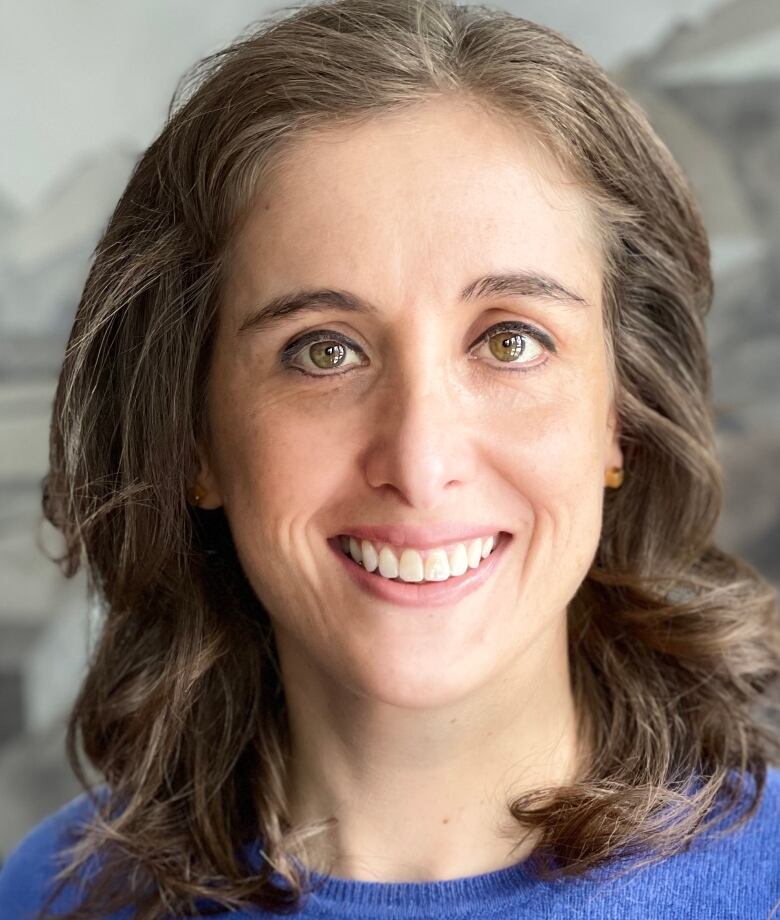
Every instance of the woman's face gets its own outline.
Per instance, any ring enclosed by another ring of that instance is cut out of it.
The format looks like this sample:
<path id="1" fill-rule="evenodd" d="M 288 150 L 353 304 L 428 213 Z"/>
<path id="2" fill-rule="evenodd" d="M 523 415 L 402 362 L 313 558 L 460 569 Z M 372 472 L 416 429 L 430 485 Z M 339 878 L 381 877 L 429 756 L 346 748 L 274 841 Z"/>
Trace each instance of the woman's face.
<path id="1" fill-rule="evenodd" d="M 341 127 L 298 142 L 271 186 L 263 189 L 235 248 L 223 299 L 207 398 L 212 440 L 203 446 L 200 482 L 208 491 L 203 507 L 224 506 L 241 564 L 273 622 L 285 680 L 338 688 L 398 706 L 420 708 L 457 700 L 503 680 L 535 644 L 565 633 L 565 610 L 593 561 L 600 533 L 605 469 L 622 465 L 611 405 L 601 301 L 601 260 L 583 197 L 528 139 L 466 105 L 439 102 L 353 128 Z M 477 589 L 451 604 L 408 607 L 375 596 L 355 582 L 333 549 L 334 538 L 368 525 L 434 525 L 452 523 L 512 534 L 490 575 Z M 324 288 L 373 307 L 350 311 L 323 300 L 266 325 L 240 328 L 261 305 L 285 295 Z M 516 288 L 461 296 L 477 278 L 520 273 L 544 276 L 582 300 Z M 482 335 L 500 322 L 528 324 L 527 337 L 511 340 L 513 330 Z M 320 343 L 295 344 L 304 336 L 321 329 Z"/>

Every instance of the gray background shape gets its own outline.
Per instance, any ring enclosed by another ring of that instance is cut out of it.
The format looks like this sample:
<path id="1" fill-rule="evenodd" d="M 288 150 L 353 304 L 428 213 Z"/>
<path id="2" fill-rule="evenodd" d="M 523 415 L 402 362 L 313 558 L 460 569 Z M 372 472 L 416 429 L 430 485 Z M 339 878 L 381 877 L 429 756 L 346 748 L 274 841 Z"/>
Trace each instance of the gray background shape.
<path id="1" fill-rule="evenodd" d="M 0 859 L 39 820 L 80 791 L 63 758 L 64 721 L 78 685 L 99 613 L 87 609 L 84 573 L 67 583 L 36 544 L 40 515 L 40 481 L 46 470 L 51 402 L 67 336 L 93 248 L 137 158 L 162 125 L 176 81 L 195 60 L 226 44 L 276 4 L 238 0 L 216 4 L 203 0 L 119 0 L 108 5 L 97 0 L 29 0 L 24 4 L 3 1 L 0 5 L 0 119 L 5 129 L 0 151 L 0 759 Z M 780 587 L 780 73 L 780 4 L 775 0 L 736 0 L 720 5 L 708 0 L 571 0 L 554 4 L 532 0 L 496 5 L 558 29 L 596 57 L 637 100 L 690 177 L 711 236 L 717 295 L 708 331 L 715 375 L 719 446 L 726 473 L 726 506 L 718 531 L 723 546 L 745 556 Z M 49 550 L 61 549 L 57 533 L 43 524 L 39 537 Z"/>

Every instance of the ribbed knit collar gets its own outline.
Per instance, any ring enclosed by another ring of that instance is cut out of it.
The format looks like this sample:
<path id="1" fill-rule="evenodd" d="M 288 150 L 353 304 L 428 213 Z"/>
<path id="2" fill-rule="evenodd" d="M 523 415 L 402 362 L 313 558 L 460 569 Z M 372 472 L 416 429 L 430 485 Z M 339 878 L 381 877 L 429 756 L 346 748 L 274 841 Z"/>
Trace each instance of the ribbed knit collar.
<path id="1" fill-rule="evenodd" d="M 322 913 L 331 913 L 335 916 L 345 916 L 349 907 L 356 913 L 368 913 L 374 916 L 430 917 L 432 910 L 438 915 L 450 917 L 466 917 L 478 915 L 487 903 L 495 903 L 503 898 L 511 898 L 518 904 L 522 902 L 522 890 L 531 887 L 536 888 L 540 883 L 530 877 L 524 864 L 520 863 L 510 867 L 482 874 L 454 879 L 424 882 L 382 882 L 360 881 L 324 875 L 311 871 L 312 892 L 310 896 L 318 905 Z"/>
<path id="2" fill-rule="evenodd" d="M 446 880 L 419 882 L 377 882 L 342 878 L 309 870 L 311 892 L 305 896 L 311 901 L 317 916 L 396 918 L 416 918 L 431 917 L 431 912 L 452 918 L 463 918 L 480 915 L 487 903 L 495 904 L 505 899 L 512 899 L 517 905 L 524 902 L 524 892 L 530 897 L 533 893 L 538 896 L 540 887 L 561 885 L 563 881 L 542 882 L 532 877 L 525 863 L 519 863 L 509 867 L 476 875 Z M 245 851 L 247 860 L 256 872 L 261 864 L 260 846 L 256 842 Z M 288 887 L 276 872 L 272 878 L 279 887 Z"/>

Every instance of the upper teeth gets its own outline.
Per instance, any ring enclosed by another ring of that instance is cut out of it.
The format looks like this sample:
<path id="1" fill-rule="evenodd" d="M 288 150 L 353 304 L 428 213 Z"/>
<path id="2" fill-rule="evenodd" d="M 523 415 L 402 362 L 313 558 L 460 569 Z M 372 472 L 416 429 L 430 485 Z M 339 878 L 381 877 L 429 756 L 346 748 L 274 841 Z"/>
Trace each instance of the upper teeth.
<path id="1" fill-rule="evenodd" d="M 498 539 L 498 534 L 424 551 L 411 548 L 395 549 L 391 546 L 345 535 L 340 537 L 342 547 L 356 562 L 361 563 L 370 573 L 378 569 L 378 573 L 387 578 L 399 578 L 405 582 L 442 581 L 452 576 L 462 575 L 468 568 L 477 568 L 481 560 L 489 555 Z"/>

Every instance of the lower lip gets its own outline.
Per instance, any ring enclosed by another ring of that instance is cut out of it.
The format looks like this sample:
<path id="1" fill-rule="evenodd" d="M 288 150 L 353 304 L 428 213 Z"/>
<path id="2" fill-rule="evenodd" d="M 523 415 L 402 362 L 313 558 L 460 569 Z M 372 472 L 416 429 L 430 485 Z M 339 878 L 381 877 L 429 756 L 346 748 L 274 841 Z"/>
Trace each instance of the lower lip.
<path id="1" fill-rule="evenodd" d="M 469 569 L 463 575 L 453 577 L 443 582 L 408 583 L 392 580 L 370 573 L 342 550 L 338 536 L 327 541 L 351 578 L 362 588 L 376 598 L 407 607 L 435 607 L 453 604 L 479 588 L 492 574 L 512 538 L 509 534 L 502 532 L 494 549 L 488 557 L 482 560 L 476 569 Z"/>

